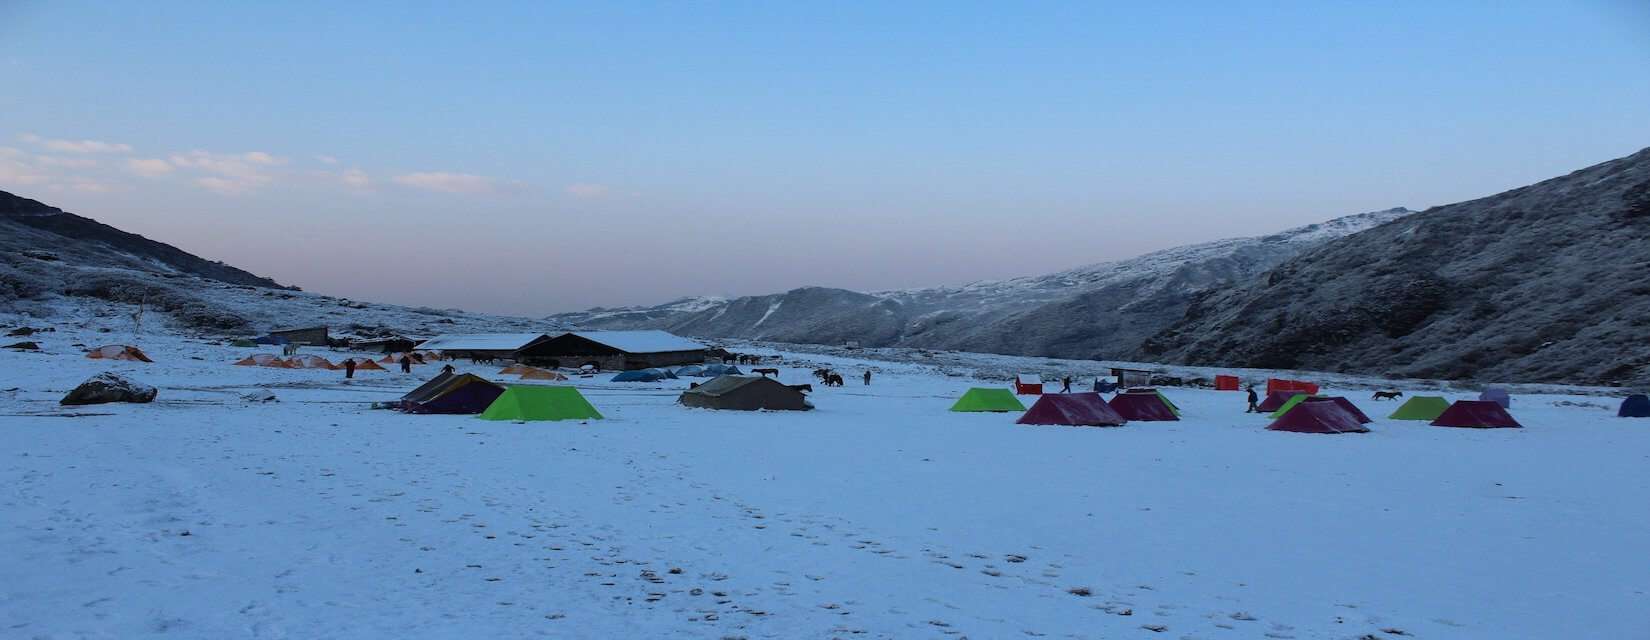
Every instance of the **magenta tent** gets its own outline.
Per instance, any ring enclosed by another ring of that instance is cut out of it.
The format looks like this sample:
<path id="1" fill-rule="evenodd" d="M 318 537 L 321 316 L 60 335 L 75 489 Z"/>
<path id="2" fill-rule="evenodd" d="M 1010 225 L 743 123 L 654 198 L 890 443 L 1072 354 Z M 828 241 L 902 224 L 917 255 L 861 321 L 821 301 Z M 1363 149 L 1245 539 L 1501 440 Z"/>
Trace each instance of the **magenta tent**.
<path id="1" fill-rule="evenodd" d="M 1329 398 L 1307 398 L 1265 428 L 1269 430 L 1303 433 L 1338 434 L 1343 433 L 1364 433 L 1369 431 L 1353 412 L 1349 411 L 1342 405 Z"/>
<path id="2" fill-rule="evenodd" d="M 1070 394 L 1043 394 L 1036 402 L 1017 422 L 1018 424 L 1033 425 L 1106 426 L 1121 426 L 1127 421 L 1114 410 L 1096 393 L 1072 393 Z"/>

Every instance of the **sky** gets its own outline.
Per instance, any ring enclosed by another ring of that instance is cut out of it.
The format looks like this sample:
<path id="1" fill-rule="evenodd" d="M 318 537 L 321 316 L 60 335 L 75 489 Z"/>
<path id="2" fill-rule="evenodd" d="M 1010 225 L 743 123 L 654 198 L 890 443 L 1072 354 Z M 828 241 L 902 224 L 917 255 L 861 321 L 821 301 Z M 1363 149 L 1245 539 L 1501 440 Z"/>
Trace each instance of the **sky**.
<path id="1" fill-rule="evenodd" d="M 778 3 L 107 2 L 0 0 L 0 187 L 308 290 L 384 302 L 531 315 L 601 306 L 660 303 L 683 295 L 759 295 L 809 285 L 881 290 L 1040 274 L 1199 241 L 1261 234 L 1359 212 L 1402 206 L 1418 209 L 1492 194 L 1650 147 L 1650 3 L 1628 0 L 1532 2 Z"/>

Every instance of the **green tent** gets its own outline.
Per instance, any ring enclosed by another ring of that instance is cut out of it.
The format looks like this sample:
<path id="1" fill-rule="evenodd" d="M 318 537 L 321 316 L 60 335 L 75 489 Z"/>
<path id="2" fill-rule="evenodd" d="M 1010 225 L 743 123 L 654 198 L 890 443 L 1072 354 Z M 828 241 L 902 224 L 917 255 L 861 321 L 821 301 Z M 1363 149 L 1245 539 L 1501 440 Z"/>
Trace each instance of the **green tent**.
<path id="1" fill-rule="evenodd" d="M 1271 419 L 1276 419 L 1280 418 L 1287 413 L 1298 404 L 1310 397 L 1308 394 L 1296 394 L 1270 415 Z"/>
<path id="2" fill-rule="evenodd" d="M 957 412 L 1004 412 L 1017 411 L 1022 412 L 1027 409 L 1010 390 L 1001 388 L 971 388 L 957 400 L 950 410 Z"/>
<path id="3" fill-rule="evenodd" d="M 1171 401 L 1160 391 L 1155 391 L 1156 395 L 1160 398 L 1165 405 L 1169 407 L 1172 413 L 1176 416 L 1180 416 L 1181 412 L 1177 405 L 1176 405 Z"/>
<path id="4" fill-rule="evenodd" d="M 257 345 L 254 341 L 250 339 L 243 338 L 230 341 L 230 346 L 239 347 L 256 347 Z"/>
<path id="5" fill-rule="evenodd" d="M 1403 420 L 1419 420 L 1430 421 L 1435 420 L 1451 405 L 1445 398 L 1434 396 L 1416 396 L 1410 398 L 1388 417 L 1392 419 Z"/>
<path id="6" fill-rule="evenodd" d="M 574 387 L 529 385 L 525 386 L 510 386 L 477 417 L 486 420 L 509 420 L 532 421 L 602 419 L 602 415 Z"/>

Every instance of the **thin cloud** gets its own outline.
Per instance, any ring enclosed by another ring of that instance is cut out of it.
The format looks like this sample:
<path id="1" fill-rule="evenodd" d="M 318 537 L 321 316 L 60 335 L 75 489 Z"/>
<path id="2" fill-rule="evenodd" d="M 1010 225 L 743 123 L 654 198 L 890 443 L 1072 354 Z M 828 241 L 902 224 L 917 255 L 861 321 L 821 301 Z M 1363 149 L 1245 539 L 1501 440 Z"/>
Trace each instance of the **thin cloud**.
<path id="1" fill-rule="evenodd" d="M 340 181 L 347 186 L 356 189 L 366 190 L 372 188 L 372 181 L 366 172 L 356 168 L 343 172 L 339 177 Z"/>
<path id="2" fill-rule="evenodd" d="M 611 194 L 612 190 L 609 186 L 601 184 L 587 183 L 577 183 L 566 186 L 564 190 L 566 193 L 576 198 L 585 199 L 595 199 L 605 197 Z"/>
<path id="3" fill-rule="evenodd" d="M 256 190 L 273 182 L 275 177 L 267 172 L 268 168 L 284 164 L 286 159 L 263 152 L 256 151 L 234 154 L 215 153 L 202 150 L 197 150 L 186 153 L 173 154 L 166 159 L 172 166 L 213 175 L 196 178 L 193 183 L 208 190 L 225 195 L 239 195 Z"/>
<path id="4" fill-rule="evenodd" d="M 125 167 L 128 172 L 145 177 L 157 177 L 172 173 L 176 168 L 164 158 L 133 158 L 126 161 Z"/>
<path id="5" fill-rule="evenodd" d="M 93 158 L 85 157 L 65 157 L 40 155 L 35 157 L 35 165 L 45 167 L 53 167 L 69 169 L 81 169 L 99 166 L 99 161 Z"/>
<path id="6" fill-rule="evenodd" d="M 499 192 L 502 187 L 499 181 L 488 177 L 470 174 L 445 172 L 420 172 L 394 176 L 391 180 L 400 185 L 428 191 L 459 194 L 486 194 Z"/>
<path id="7" fill-rule="evenodd" d="M 323 164 L 334 165 L 340 162 L 338 158 L 330 155 L 321 154 L 314 156 L 317 161 Z"/>
<path id="8" fill-rule="evenodd" d="M 33 144 L 50 151 L 64 153 L 129 153 L 134 150 L 130 145 L 96 140 L 83 140 L 49 139 L 33 134 L 22 134 L 20 139 L 28 143 Z"/>

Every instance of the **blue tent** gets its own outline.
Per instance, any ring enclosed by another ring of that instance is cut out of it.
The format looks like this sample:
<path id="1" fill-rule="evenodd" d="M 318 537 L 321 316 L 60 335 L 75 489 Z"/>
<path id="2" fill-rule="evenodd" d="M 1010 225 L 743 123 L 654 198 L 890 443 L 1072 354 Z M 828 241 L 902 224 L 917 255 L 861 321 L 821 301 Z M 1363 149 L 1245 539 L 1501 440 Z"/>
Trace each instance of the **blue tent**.
<path id="1" fill-rule="evenodd" d="M 1618 417 L 1650 418 L 1650 398 L 1643 394 L 1634 394 L 1626 398 L 1622 403 L 1618 412 Z"/>
<path id="2" fill-rule="evenodd" d="M 656 369 L 645 369 L 621 372 L 611 379 L 612 382 L 652 382 L 665 379 L 665 375 Z"/>
<path id="3" fill-rule="evenodd" d="M 713 377 L 723 375 L 732 365 L 716 364 L 710 364 L 704 366 L 702 369 L 702 377 Z"/>
<path id="4" fill-rule="evenodd" d="M 724 365 L 725 367 L 721 375 L 744 375 L 742 371 L 736 366 L 730 365 Z"/>
<path id="5" fill-rule="evenodd" d="M 679 376 L 674 372 L 668 369 L 649 369 L 649 371 L 658 371 L 663 377 L 667 379 L 679 379 Z"/>
<path id="6" fill-rule="evenodd" d="M 676 376 L 707 377 L 704 367 L 699 365 L 689 365 L 677 369 L 674 373 Z"/>

